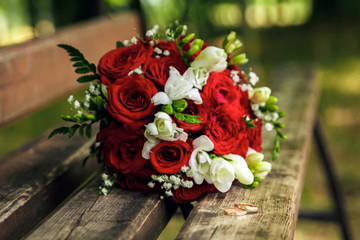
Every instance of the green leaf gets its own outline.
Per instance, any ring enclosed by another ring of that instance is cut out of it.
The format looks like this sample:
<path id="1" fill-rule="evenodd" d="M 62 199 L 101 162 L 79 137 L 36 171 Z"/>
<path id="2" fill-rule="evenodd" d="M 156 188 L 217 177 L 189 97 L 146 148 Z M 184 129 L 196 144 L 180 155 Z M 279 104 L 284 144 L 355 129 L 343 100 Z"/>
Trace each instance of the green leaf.
<path id="1" fill-rule="evenodd" d="M 84 135 L 84 128 L 88 125 L 86 123 L 84 124 L 82 124 L 79 129 L 79 135 L 82 136 Z"/>
<path id="2" fill-rule="evenodd" d="M 116 48 L 120 48 L 125 46 L 121 41 L 117 41 L 116 44 Z"/>
<path id="3" fill-rule="evenodd" d="M 83 169 L 84 168 L 88 159 L 91 157 L 89 156 L 91 155 L 87 156 L 83 159 L 82 164 Z"/>
<path id="4" fill-rule="evenodd" d="M 71 66 L 76 67 L 82 67 L 86 65 L 82 62 L 80 61 L 79 61 L 77 62 L 76 62 Z"/>
<path id="5" fill-rule="evenodd" d="M 76 57 L 80 57 L 78 58 L 84 59 L 84 57 L 82 53 L 77 49 L 72 46 L 65 44 L 58 44 L 58 47 L 60 47 L 64 49 L 68 52 L 69 56 Z"/>
<path id="6" fill-rule="evenodd" d="M 83 83 L 92 81 L 99 78 L 99 75 L 95 74 L 91 74 L 93 75 L 85 75 L 78 78 L 77 80 L 79 83 Z"/>
<path id="7" fill-rule="evenodd" d="M 73 137 L 76 132 L 76 130 L 81 126 L 77 124 L 74 125 L 69 128 L 69 133 L 68 138 L 69 138 Z"/>
<path id="8" fill-rule="evenodd" d="M 86 134 L 87 137 L 90 138 L 91 138 L 92 133 L 91 124 L 89 124 L 86 128 L 85 130 Z"/>
<path id="9" fill-rule="evenodd" d="M 96 65 L 93 63 L 91 63 L 90 66 L 90 70 L 94 73 L 96 73 Z"/>
<path id="10" fill-rule="evenodd" d="M 174 112 L 174 115 L 178 120 L 183 121 L 185 120 L 184 114 L 178 113 L 179 112 Z"/>
<path id="11" fill-rule="evenodd" d="M 88 73 L 92 70 L 89 69 L 89 67 L 81 67 L 76 69 L 75 68 L 75 72 L 79 74 L 83 74 Z"/>
<path id="12" fill-rule="evenodd" d="M 68 127 L 62 127 L 54 129 L 54 130 L 49 134 L 48 139 L 52 137 L 57 134 L 66 134 L 68 131 Z"/>
<path id="13" fill-rule="evenodd" d="M 70 61 L 75 61 L 76 62 L 84 60 L 80 57 L 77 56 L 75 57 L 70 58 Z"/>

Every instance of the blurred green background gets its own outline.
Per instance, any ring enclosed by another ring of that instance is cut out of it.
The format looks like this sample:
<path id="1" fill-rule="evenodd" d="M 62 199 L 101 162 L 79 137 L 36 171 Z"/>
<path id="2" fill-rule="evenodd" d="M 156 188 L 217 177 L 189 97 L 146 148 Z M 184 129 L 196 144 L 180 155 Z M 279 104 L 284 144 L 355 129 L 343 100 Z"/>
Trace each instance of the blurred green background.
<path id="1" fill-rule="evenodd" d="M 319 113 L 329 144 L 329 148 L 335 160 L 334 167 L 345 195 L 345 202 L 353 237 L 360 236 L 360 176 L 357 172 L 357 160 L 360 153 L 360 60 L 360 0 L 196 0 L 63 0 L 0 0 L 0 47 L 23 42 L 35 38 L 47 37 L 67 25 L 101 15 L 111 15 L 130 10 L 139 11 L 143 17 L 146 29 L 156 24 L 163 26 L 176 20 L 188 25 L 190 31 L 211 44 L 216 44 L 231 30 L 238 32 L 250 62 L 245 68 L 252 67 L 263 80 L 274 66 L 295 63 L 312 63 L 316 65 L 316 76 L 321 79 L 322 91 Z M 22 145 L 32 140 L 60 123 L 59 113 L 67 112 L 68 107 L 65 96 L 44 109 L 0 130 L 0 158 Z M 316 209 L 331 212 L 334 207 L 328 190 L 323 168 L 313 150 L 308 164 L 306 178 L 301 201 L 301 209 L 311 210 Z M 341 239 L 341 233 L 336 223 L 322 222 L 299 219 L 295 234 L 295 239 Z M 172 239 L 180 228 L 183 221 L 178 213 L 160 239 Z"/>

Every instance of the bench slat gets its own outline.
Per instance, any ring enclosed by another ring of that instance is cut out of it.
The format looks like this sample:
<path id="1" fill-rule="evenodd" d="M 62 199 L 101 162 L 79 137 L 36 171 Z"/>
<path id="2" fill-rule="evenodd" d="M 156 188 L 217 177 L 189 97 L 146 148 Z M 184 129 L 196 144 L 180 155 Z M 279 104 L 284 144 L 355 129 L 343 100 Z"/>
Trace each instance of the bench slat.
<path id="1" fill-rule="evenodd" d="M 194 207 L 176 239 L 292 239 L 294 234 L 305 167 L 311 143 L 313 123 L 317 113 L 317 105 L 319 89 L 311 67 L 293 67 L 285 66 L 281 71 L 276 71 L 270 81 L 270 85 L 273 90 L 273 94 L 280 99 L 279 106 L 287 115 L 284 121 L 287 126 L 285 131 L 288 136 L 288 140 L 282 142 L 280 155 L 273 165 L 273 169 L 266 179 L 261 182 L 258 187 L 252 190 L 247 190 L 237 184 L 226 194 L 218 193 L 208 194 Z M 234 203 L 247 203 L 259 206 L 259 213 L 236 217 L 224 215 L 224 209 L 232 207 Z M 272 137 L 264 134 L 264 151 L 266 159 L 271 159 L 270 149 L 273 143 Z"/>
<path id="2" fill-rule="evenodd" d="M 140 31 L 140 21 L 137 12 L 126 12 L 112 18 L 107 17 L 103 17 L 68 27 L 62 30 L 50 37 L 42 39 L 37 39 L 21 44 L 0 49 L 0 127 L 41 107 L 75 89 L 81 87 L 75 80 L 77 77 L 65 51 L 55 46 L 60 43 L 70 44 L 82 51 L 88 60 L 97 64 L 100 58 L 107 52 L 115 48 L 116 41 L 129 39 L 135 35 L 134 27 Z"/>
<path id="3" fill-rule="evenodd" d="M 176 205 L 168 201 L 160 200 L 158 194 L 149 192 L 139 191 L 131 191 L 118 188 L 112 189 L 107 196 L 101 196 L 98 189 L 99 183 L 99 176 L 75 195 L 70 200 L 26 238 L 27 240 L 36 239 L 98 239 L 156 239 L 176 210 Z"/>
<path id="4" fill-rule="evenodd" d="M 88 155 L 90 146 L 93 140 L 79 137 L 74 137 L 71 141 L 63 136 L 56 136 L 49 140 L 45 136 L 0 160 L 0 239 L 18 239 L 30 230 L 51 211 L 97 169 L 101 166 L 94 161 L 89 161 L 85 168 L 81 167 L 84 157 Z"/>

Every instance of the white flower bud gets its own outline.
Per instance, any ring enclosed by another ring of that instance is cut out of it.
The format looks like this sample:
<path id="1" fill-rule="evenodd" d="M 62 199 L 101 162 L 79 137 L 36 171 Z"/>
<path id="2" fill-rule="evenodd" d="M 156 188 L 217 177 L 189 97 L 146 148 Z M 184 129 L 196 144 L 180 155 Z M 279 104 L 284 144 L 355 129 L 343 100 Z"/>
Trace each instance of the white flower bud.
<path id="1" fill-rule="evenodd" d="M 252 103 L 260 104 L 261 103 L 265 103 L 269 98 L 271 93 L 271 89 L 267 87 L 259 87 L 261 88 L 256 88 L 249 92 L 249 97 Z"/>
<path id="2" fill-rule="evenodd" d="M 191 64 L 191 67 L 198 68 L 205 68 L 210 72 L 221 72 L 226 69 L 228 62 L 227 64 L 226 58 L 227 60 L 227 55 L 224 50 L 213 46 L 210 46 L 201 51 L 201 52 L 195 59 Z"/>

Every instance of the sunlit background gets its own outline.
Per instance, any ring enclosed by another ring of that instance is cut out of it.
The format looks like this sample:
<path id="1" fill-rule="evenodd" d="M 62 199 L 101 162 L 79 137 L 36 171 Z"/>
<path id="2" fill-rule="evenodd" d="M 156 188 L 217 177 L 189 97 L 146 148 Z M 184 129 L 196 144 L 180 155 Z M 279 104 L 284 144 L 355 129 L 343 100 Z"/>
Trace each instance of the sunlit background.
<path id="1" fill-rule="evenodd" d="M 316 67 L 316 76 L 322 80 L 322 95 L 319 112 L 323 124 L 330 144 L 329 148 L 335 160 L 334 166 L 345 194 L 347 211 L 354 238 L 360 235 L 360 176 L 357 171 L 358 164 L 357 160 L 360 152 L 360 0 L 181 0 L 68 0 L 0 0 L 0 47 L 21 43 L 36 38 L 44 38 L 69 25 L 101 15 L 115 15 L 125 11 L 140 11 L 147 29 L 155 24 L 162 26 L 177 20 L 188 25 L 190 31 L 196 32 L 197 36 L 213 44 L 217 44 L 231 30 L 237 31 L 245 45 L 244 50 L 251 61 L 246 67 L 252 67 L 265 82 L 269 70 L 279 65 L 286 66 L 287 63 L 312 64 Z M 14 124 L 0 130 L 0 157 L 4 156 L 21 144 L 30 141 L 60 122 L 57 114 L 68 107 L 64 99 Z M 301 209 L 319 209 L 331 212 L 333 206 L 322 167 L 313 151 L 308 166 L 307 174 L 301 202 Z M 295 234 L 295 239 L 341 239 L 339 227 L 334 223 L 305 220 L 299 219 Z M 173 239 L 183 222 L 180 216 L 176 216 L 161 239 Z"/>

